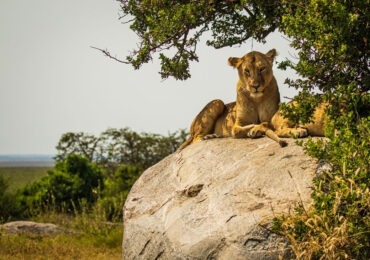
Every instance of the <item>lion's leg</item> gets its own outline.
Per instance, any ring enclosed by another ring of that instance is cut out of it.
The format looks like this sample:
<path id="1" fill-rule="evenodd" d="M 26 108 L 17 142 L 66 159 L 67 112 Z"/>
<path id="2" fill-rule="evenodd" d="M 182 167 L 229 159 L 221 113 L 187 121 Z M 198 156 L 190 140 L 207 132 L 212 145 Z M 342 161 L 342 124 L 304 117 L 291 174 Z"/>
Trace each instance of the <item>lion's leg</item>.
<path id="1" fill-rule="evenodd" d="M 269 128 L 269 124 L 268 122 L 264 122 L 262 123 L 257 125 L 253 124 L 241 127 L 239 126 L 234 126 L 234 137 L 237 138 L 242 138 L 246 137 L 253 138 L 258 138 L 265 135 L 271 139 L 275 141 L 282 147 L 283 147 L 287 146 L 287 142 L 283 140 L 281 140 L 277 134 L 272 130 Z"/>
<path id="2" fill-rule="evenodd" d="M 300 138 L 307 137 L 308 136 L 308 132 L 306 128 L 298 127 L 294 128 L 284 128 L 276 130 L 275 131 L 276 134 L 280 137 L 284 137 L 288 138 L 291 137 L 296 138 Z"/>
<path id="3" fill-rule="evenodd" d="M 223 102 L 223 101 L 217 99 L 212 101 L 208 103 L 196 117 L 192 123 L 190 131 L 190 135 L 194 136 L 194 141 L 197 141 L 201 139 L 205 136 L 213 133 L 214 126 L 217 119 L 222 113 L 224 110 L 225 106 Z"/>
<path id="4" fill-rule="evenodd" d="M 265 129 L 259 125 L 255 124 L 251 124 L 243 126 L 241 126 L 237 124 L 235 124 L 233 128 L 232 134 L 234 138 L 248 138 L 246 137 L 253 138 L 257 138 L 263 136 L 265 132 L 264 131 Z"/>
<path id="5" fill-rule="evenodd" d="M 223 112 L 225 108 L 223 101 L 217 99 L 210 102 L 206 105 L 198 115 L 194 119 L 190 128 L 190 135 L 189 139 L 182 144 L 179 149 L 180 150 L 184 148 L 188 145 L 194 142 L 200 141 L 204 137 L 213 133 L 214 126 L 217 119 Z"/>
<path id="6" fill-rule="evenodd" d="M 306 128 L 300 127 L 296 127 L 292 121 L 283 117 L 280 112 L 277 112 L 273 117 L 271 121 L 272 126 L 276 134 L 280 137 L 284 137 L 288 138 L 292 137 L 297 138 L 302 138 L 308 136 L 308 132 Z"/>
<path id="7" fill-rule="evenodd" d="M 257 125 L 253 124 L 242 126 L 235 124 L 233 128 L 232 135 L 235 138 L 247 138 L 248 136 L 249 131 L 254 127 Z"/>

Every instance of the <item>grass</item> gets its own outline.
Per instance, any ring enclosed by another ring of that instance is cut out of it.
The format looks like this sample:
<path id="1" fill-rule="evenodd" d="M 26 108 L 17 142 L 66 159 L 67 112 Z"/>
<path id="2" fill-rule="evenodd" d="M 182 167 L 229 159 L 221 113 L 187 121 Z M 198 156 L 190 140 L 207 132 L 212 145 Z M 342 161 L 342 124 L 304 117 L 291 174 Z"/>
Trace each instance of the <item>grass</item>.
<path id="1" fill-rule="evenodd" d="M 72 234 L 60 234 L 55 236 L 45 235 L 38 235 L 27 233 L 20 235 L 5 234 L 0 232 L 0 260 L 7 259 L 113 259 L 122 259 L 121 249 L 123 230 L 122 223 L 109 223 L 102 221 L 100 216 L 84 213 L 80 213 L 74 216 L 58 213 L 49 212 L 32 219 L 34 222 L 49 223 L 53 223 L 63 228 L 73 232 Z"/>
<path id="2" fill-rule="evenodd" d="M 14 192 L 18 189 L 23 187 L 31 183 L 40 179 L 44 176 L 47 175 L 47 171 L 51 169 L 52 168 L 46 167 L 0 167 L 0 176 L 3 176 L 7 181 L 8 179 L 9 186 L 8 191 L 10 192 Z"/>
<path id="3" fill-rule="evenodd" d="M 105 245 L 96 246 L 96 243 L 91 243 L 91 239 L 85 236 L 65 235 L 59 235 L 54 237 L 48 236 L 24 235 L 21 236 L 17 235 L 2 235 L 0 238 L 0 259 L 46 259 L 121 259 L 121 246 L 112 248 Z"/>

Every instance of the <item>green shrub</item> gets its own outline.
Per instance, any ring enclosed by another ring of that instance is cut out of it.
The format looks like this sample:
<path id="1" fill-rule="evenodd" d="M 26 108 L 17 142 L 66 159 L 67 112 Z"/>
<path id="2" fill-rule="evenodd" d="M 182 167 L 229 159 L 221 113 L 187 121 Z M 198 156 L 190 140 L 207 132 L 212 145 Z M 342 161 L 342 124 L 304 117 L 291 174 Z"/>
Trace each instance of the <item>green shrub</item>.
<path id="1" fill-rule="evenodd" d="M 308 153 L 331 164 L 333 170 L 326 172 L 314 179 L 314 184 L 312 196 L 314 204 L 312 208 L 308 210 L 297 209 L 298 213 L 288 216 L 283 216 L 275 221 L 277 230 L 287 236 L 291 241 L 296 255 L 309 259 L 321 258 L 326 259 L 342 259 L 346 258 L 359 259 L 370 259 L 370 190 L 369 186 L 370 180 L 370 117 L 362 118 L 356 125 L 348 124 L 351 120 L 348 114 L 340 117 L 340 122 L 348 122 L 343 126 L 336 128 L 335 135 L 330 136 L 330 142 L 318 142 L 310 141 L 305 146 Z M 329 125 L 329 132 L 334 132 L 334 120 Z"/>
<path id="2" fill-rule="evenodd" d="M 134 183 L 138 178 L 142 172 L 142 169 L 139 167 L 126 165 L 122 165 L 122 166 L 118 168 L 112 177 L 106 179 L 104 185 L 104 189 L 101 197 L 98 201 L 96 207 L 100 211 L 102 211 L 108 221 L 122 221 L 122 211 L 124 203 L 129 192 L 131 188 Z"/>
<path id="3" fill-rule="evenodd" d="M 7 180 L 2 176 L 0 176 L 0 223 L 15 219 L 13 218 L 19 214 L 19 209 L 15 196 L 15 194 L 11 193 L 8 191 L 9 185 Z"/>
<path id="4" fill-rule="evenodd" d="M 24 209 L 25 215 L 36 215 L 47 209 L 51 209 L 60 212 L 64 211 L 73 213 L 76 209 L 78 211 L 82 209 L 81 201 L 86 202 L 86 206 L 90 207 L 97 200 L 100 193 L 103 188 L 103 178 L 104 172 L 101 167 L 89 162 L 86 158 L 76 155 L 69 155 L 65 161 L 58 162 L 53 170 L 49 171 L 47 176 L 44 177 L 39 181 L 27 186 L 19 191 L 18 196 L 18 200 Z"/>

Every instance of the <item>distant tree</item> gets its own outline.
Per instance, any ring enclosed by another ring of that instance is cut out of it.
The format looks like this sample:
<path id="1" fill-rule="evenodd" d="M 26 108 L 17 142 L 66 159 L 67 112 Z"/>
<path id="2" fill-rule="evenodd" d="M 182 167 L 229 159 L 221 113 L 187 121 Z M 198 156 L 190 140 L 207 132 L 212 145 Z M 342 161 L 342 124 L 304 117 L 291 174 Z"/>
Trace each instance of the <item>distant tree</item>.
<path id="1" fill-rule="evenodd" d="M 174 133 L 170 133 L 166 136 L 156 134 L 144 133 L 140 134 L 127 128 L 121 129 L 109 129 L 104 132 L 98 137 L 83 133 L 67 133 L 62 136 L 56 148 L 58 152 L 56 158 L 57 161 L 62 161 L 72 154 L 77 154 L 86 157 L 89 161 L 94 162 L 102 166 L 110 172 L 114 172 L 120 165 L 127 165 L 138 166 L 143 169 L 153 165 L 166 156 L 174 152 L 187 137 L 187 133 L 183 130 L 178 131 Z"/>
<path id="2" fill-rule="evenodd" d="M 99 143 L 100 139 L 92 135 L 81 132 L 77 133 L 69 132 L 62 135 L 56 147 L 58 153 L 55 159 L 58 161 L 62 161 L 66 159 L 68 155 L 73 154 L 78 154 L 86 158 L 92 162 L 97 156 L 97 147 Z"/>

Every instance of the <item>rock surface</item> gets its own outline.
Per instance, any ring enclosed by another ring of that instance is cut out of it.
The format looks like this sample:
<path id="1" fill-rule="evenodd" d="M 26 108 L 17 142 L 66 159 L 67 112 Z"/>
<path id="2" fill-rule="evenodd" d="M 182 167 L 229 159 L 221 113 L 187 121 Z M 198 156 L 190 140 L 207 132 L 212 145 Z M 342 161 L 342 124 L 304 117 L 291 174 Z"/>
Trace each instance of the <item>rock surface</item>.
<path id="1" fill-rule="evenodd" d="M 278 144 L 268 138 L 252 139 L 234 139 L 226 138 L 199 142 L 191 145 L 179 153 L 174 153 L 144 172 L 132 188 L 125 204 L 124 215 L 123 259 L 278 259 L 282 257 L 289 260 L 292 256 L 287 241 L 268 229 L 268 224 L 276 214 L 287 212 L 301 202 L 307 208 L 311 202 L 310 198 L 312 179 L 315 173 L 316 164 L 313 159 L 304 154 L 302 147 L 297 146 L 293 140 L 287 140 L 290 145 L 281 149 Z"/>
<path id="2" fill-rule="evenodd" d="M 73 232 L 66 230 L 63 229 L 59 227 L 54 224 L 48 223 L 40 223 L 29 221 L 13 221 L 15 222 L 11 222 L 1 225 L 0 226 L 1 230 L 8 234 L 22 234 L 29 233 L 39 235 L 56 235 L 62 233 L 73 233 Z"/>

